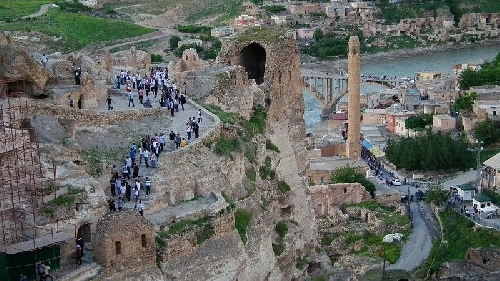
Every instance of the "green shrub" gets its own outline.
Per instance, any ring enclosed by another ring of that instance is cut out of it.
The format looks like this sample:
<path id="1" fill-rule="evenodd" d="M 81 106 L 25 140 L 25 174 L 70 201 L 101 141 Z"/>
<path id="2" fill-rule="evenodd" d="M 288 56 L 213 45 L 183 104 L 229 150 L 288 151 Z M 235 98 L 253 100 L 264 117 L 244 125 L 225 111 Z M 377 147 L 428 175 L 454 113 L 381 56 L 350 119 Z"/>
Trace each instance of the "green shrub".
<path id="1" fill-rule="evenodd" d="M 264 9 L 268 12 L 272 14 L 276 14 L 286 10 L 286 7 L 279 5 L 271 5 L 269 6 L 264 6 Z"/>
<path id="2" fill-rule="evenodd" d="M 239 144 L 239 140 L 235 138 L 236 139 L 228 139 L 227 137 L 223 136 L 219 138 L 219 140 L 215 143 L 214 148 L 214 152 L 219 155 L 229 155 L 233 152 L 239 150 L 240 145 Z"/>
<path id="3" fill-rule="evenodd" d="M 247 158 L 251 163 L 255 162 L 255 158 L 256 148 L 254 144 L 249 142 L 246 142 L 244 146 L 244 154 L 245 158 Z"/>
<path id="4" fill-rule="evenodd" d="M 245 173 L 246 176 L 251 182 L 255 182 L 256 180 L 256 172 L 255 168 L 252 167 L 247 169 L 246 168 Z"/>
<path id="5" fill-rule="evenodd" d="M 264 166 L 260 166 L 259 170 L 259 174 L 262 180 L 274 180 L 276 176 L 276 172 L 271 168 L 271 159 L 270 157 L 266 157 L 265 161 Z"/>
<path id="6" fill-rule="evenodd" d="M 202 46 L 195 44 L 185 44 L 181 46 L 173 51 L 174 55 L 180 58 L 181 58 L 184 51 L 188 49 L 195 49 L 198 54 L 204 51 L 204 49 Z"/>
<path id="7" fill-rule="evenodd" d="M 235 204 L 234 200 L 233 200 L 224 192 L 221 193 L 224 198 L 226 202 L 227 203 L 229 204 L 228 209 L 229 207 L 229 211 L 234 209 L 236 208 L 236 204 Z"/>
<path id="8" fill-rule="evenodd" d="M 322 237 L 321 238 L 321 245 L 326 246 L 330 246 L 333 241 L 338 237 L 341 235 L 338 233 L 323 233 Z"/>
<path id="9" fill-rule="evenodd" d="M 266 140 L 266 148 L 267 150 L 271 150 L 279 153 L 280 151 L 278 147 L 276 145 L 271 142 L 271 140 Z"/>
<path id="10" fill-rule="evenodd" d="M 186 25 L 178 25 L 177 28 L 178 31 L 184 33 L 199 33 L 203 34 L 210 35 L 211 31 L 211 27 L 205 26 Z"/>
<path id="11" fill-rule="evenodd" d="M 173 36 L 169 39 L 169 44 L 170 50 L 174 50 L 178 48 L 178 42 L 182 40 L 179 36 L 175 35 Z"/>
<path id="12" fill-rule="evenodd" d="M 151 62 L 162 62 L 164 61 L 162 56 L 158 54 L 151 54 Z"/>
<path id="13" fill-rule="evenodd" d="M 265 109 L 262 107 L 257 107 L 256 109 L 255 107 L 253 113 L 248 122 L 243 122 L 245 123 L 241 125 L 245 128 L 246 132 L 249 136 L 253 136 L 256 134 L 263 134 L 265 130 L 266 126 L 266 114 L 267 116 Z"/>
<path id="14" fill-rule="evenodd" d="M 286 235 L 288 231 L 288 228 L 286 223 L 282 221 L 281 221 L 276 224 L 275 229 L 276 232 L 279 236 L 279 241 L 281 242 L 284 238 Z"/>
<path id="15" fill-rule="evenodd" d="M 276 256 L 280 256 L 285 250 L 285 245 L 282 243 L 274 243 L 272 244 L 273 252 L 274 252 Z"/>
<path id="16" fill-rule="evenodd" d="M 308 261 L 305 257 L 300 259 L 299 259 L 296 264 L 296 268 L 300 270 L 302 270 L 308 265 Z"/>
<path id="17" fill-rule="evenodd" d="M 243 209 L 239 209 L 234 212 L 235 221 L 235 227 L 238 232 L 243 243 L 244 244 L 246 244 L 247 240 L 247 228 L 251 221 L 252 217 L 252 213 Z"/>
<path id="18" fill-rule="evenodd" d="M 278 187 L 277 187 L 280 192 L 284 194 L 290 191 L 291 189 L 291 187 L 284 181 L 279 181 L 278 183 Z"/>
<path id="19" fill-rule="evenodd" d="M 222 123 L 230 124 L 232 125 L 236 124 L 239 119 L 238 114 L 230 112 L 226 112 L 221 109 L 221 108 L 215 105 L 207 104 L 206 103 L 203 107 L 219 118 Z"/>
<path id="20" fill-rule="evenodd" d="M 196 235 L 197 244 L 199 245 L 203 243 L 207 240 L 211 238 L 215 233 L 214 230 L 209 223 L 206 223 L 202 228 Z"/>

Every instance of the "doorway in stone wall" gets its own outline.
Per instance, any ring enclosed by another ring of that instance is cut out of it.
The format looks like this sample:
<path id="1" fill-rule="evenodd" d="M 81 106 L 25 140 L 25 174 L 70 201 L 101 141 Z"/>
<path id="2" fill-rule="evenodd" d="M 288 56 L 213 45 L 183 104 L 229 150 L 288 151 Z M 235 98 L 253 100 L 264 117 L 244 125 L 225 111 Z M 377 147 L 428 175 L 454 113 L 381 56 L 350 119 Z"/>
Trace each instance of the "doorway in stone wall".
<path id="1" fill-rule="evenodd" d="M 255 79 L 257 85 L 264 83 L 264 79 L 266 59 L 266 51 L 260 44 L 253 42 L 242 49 L 240 53 L 240 65 L 244 66 L 247 73 L 249 79 Z"/>
<path id="2" fill-rule="evenodd" d="M 84 241 L 88 243 L 91 242 L 91 230 L 90 223 L 86 223 L 86 224 L 81 225 L 78 229 L 77 237 L 81 237 Z"/>

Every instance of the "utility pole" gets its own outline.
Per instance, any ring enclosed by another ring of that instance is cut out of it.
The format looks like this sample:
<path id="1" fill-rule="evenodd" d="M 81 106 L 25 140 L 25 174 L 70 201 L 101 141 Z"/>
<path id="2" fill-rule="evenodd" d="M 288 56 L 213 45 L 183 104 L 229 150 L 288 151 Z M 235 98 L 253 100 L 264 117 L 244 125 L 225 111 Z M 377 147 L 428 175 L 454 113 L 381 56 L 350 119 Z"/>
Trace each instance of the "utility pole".
<path id="1" fill-rule="evenodd" d="M 478 189 L 478 193 L 480 194 L 482 193 L 481 178 L 481 167 L 480 154 L 483 148 L 482 146 L 483 142 L 478 140 L 476 141 L 477 145 L 477 167 L 476 182 L 476 186 Z"/>

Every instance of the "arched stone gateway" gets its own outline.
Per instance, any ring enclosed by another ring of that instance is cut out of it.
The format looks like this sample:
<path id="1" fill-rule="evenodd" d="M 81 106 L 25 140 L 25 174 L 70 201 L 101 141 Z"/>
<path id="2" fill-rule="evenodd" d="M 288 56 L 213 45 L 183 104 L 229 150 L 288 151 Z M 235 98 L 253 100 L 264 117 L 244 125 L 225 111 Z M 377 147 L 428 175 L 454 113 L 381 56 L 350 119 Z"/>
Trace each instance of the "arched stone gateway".
<path id="1" fill-rule="evenodd" d="M 266 59 L 266 51 L 259 43 L 252 42 L 252 43 L 243 48 L 240 53 L 240 61 L 239 65 L 244 66 L 247 73 L 249 79 L 255 79 L 257 85 L 264 83 L 264 79 Z"/>

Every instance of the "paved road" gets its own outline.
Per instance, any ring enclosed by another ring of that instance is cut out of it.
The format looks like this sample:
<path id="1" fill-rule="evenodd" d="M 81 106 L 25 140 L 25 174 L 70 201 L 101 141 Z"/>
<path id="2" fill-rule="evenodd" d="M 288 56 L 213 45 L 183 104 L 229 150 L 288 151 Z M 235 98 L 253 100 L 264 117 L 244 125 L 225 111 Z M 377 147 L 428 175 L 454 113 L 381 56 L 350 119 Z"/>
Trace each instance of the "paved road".
<path id="1" fill-rule="evenodd" d="M 43 4 L 42 6 L 41 4 L 39 11 L 33 14 L 31 14 L 27 16 L 23 17 L 23 19 L 38 17 L 43 15 L 51 8 L 58 8 L 58 6 L 54 4 Z"/>
<path id="2" fill-rule="evenodd" d="M 388 266 L 388 270 L 403 270 L 410 271 L 419 266 L 428 256 L 432 247 L 432 239 L 429 231 L 421 216 L 420 203 L 412 203 L 410 204 L 410 208 L 412 215 L 413 227 L 413 231 L 410 236 L 408 241 L 403 248 L 399 260 L 395 264 Z"/>

